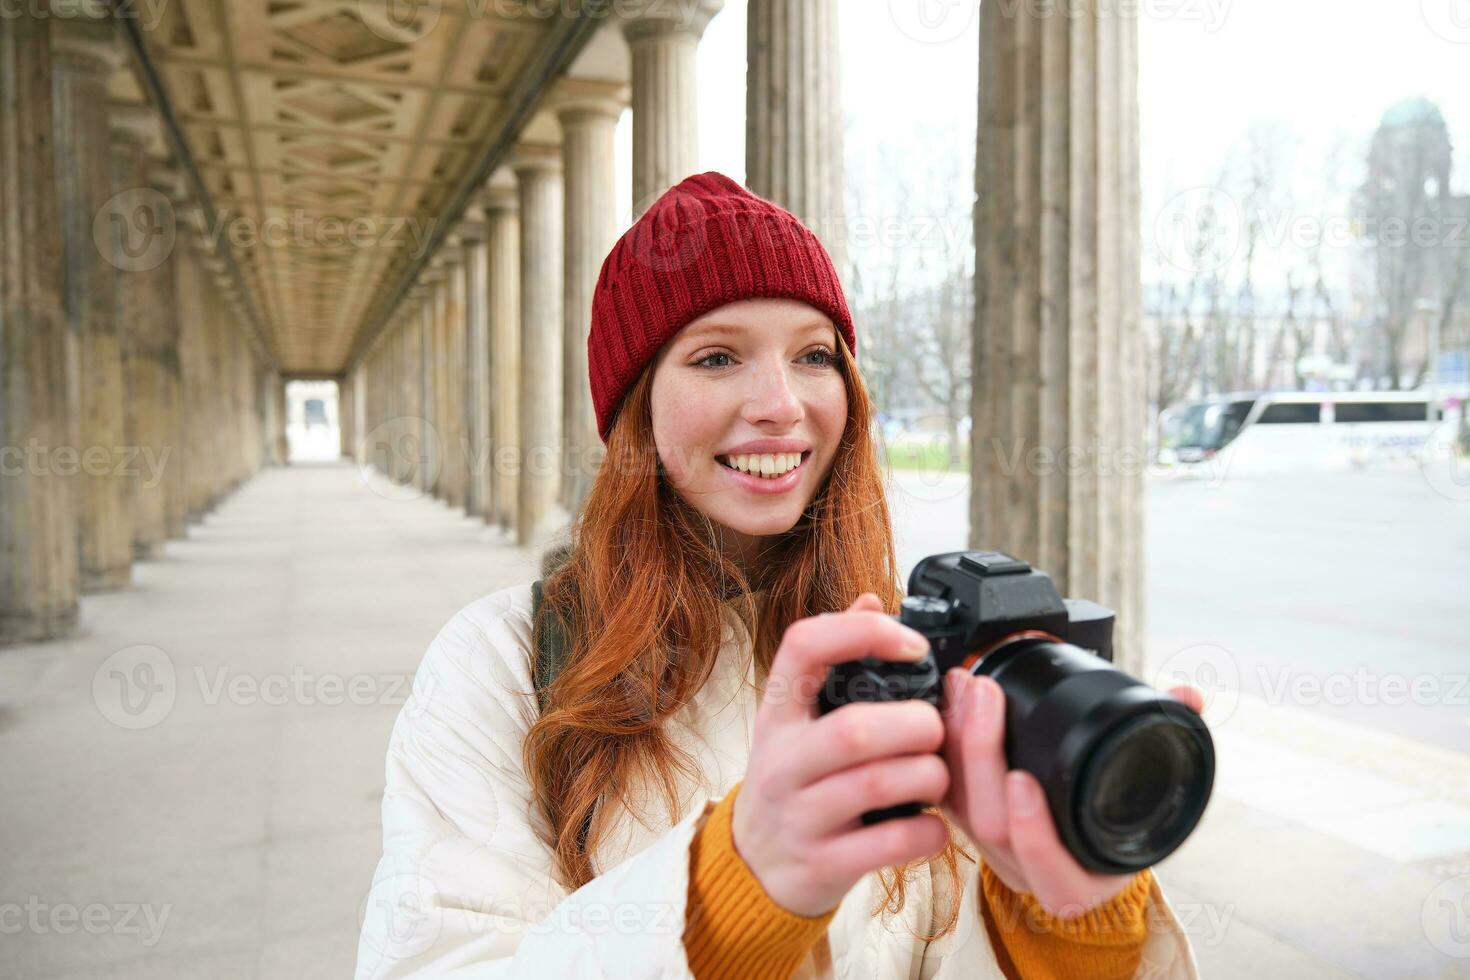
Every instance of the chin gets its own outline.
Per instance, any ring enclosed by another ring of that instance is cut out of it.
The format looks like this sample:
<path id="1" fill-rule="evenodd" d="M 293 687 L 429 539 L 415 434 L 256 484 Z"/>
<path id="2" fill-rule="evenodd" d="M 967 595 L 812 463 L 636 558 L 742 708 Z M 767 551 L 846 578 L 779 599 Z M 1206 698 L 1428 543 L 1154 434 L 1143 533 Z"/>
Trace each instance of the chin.
<path id="1" fill-rule="evenodd" d="M 748 511 L 710 515 L 711 519 L 735 532 L 754 537 L 774 536 L 787 533 L 796 525 L 802 515 L 802 508 L 796 507 L 784 506 L 766 514 L 753 514 Z"/>

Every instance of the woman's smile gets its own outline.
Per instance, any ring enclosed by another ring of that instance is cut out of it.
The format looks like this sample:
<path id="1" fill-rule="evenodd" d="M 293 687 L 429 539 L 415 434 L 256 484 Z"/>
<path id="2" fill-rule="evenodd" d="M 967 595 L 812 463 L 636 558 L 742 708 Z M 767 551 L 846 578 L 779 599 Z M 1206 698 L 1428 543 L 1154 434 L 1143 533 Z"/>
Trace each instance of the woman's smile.
<path id="1" fill-rule="evenodd" d="M 736 485 L 751 492 L 765 494 L 783 493 L 795 488 L 807 472 L 805 465 L 812 452 L 808 451 L 793 453 L 741 454 L 719 455 L 715 457 L 722 469 Z"/>

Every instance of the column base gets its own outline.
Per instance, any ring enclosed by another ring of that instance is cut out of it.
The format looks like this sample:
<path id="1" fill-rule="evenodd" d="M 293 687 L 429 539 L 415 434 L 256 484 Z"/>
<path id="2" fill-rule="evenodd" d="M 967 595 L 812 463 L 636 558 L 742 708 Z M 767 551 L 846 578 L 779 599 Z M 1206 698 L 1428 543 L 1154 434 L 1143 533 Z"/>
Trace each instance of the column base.
<path id="1" fill-rule="evenodd" d="M 163 558 L 165 546 L 163 540 L 153 542 L 134 542 L 133 551 L 135 561 L 141 561 L 158 560 Z"/>
<path id="2" fill-rule="evenodd" d="M 94 594 L 121 590 L 131 587 L 131 564 L 112 568 L 93 571 L 84 570 L 81 579 L 81 589 L 84 594 Z"/>
<path id="3" fill-rule="evenodd" d="M 74 630 L 79 620 L 79 605 L 75 603 L 66 608 L 38 614 L 21 613 L 17 614 L 0 614 L 0 647 L 40 642 L 63 637 Z"/>

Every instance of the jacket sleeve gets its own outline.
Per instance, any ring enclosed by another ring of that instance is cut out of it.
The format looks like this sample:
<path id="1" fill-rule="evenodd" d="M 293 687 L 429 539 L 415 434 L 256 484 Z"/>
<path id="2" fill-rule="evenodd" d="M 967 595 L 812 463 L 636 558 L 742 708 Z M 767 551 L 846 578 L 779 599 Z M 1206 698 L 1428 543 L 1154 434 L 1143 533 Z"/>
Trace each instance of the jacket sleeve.
<path id="1" fill-rule="evenodd" d="M 529 589 L 522 587 L 488 595 L 454 616 L 430 645 L 394 726 L 387 755 L 383 818 L 384 851 L 364 906 L 356 975 L 360 978 L 440 977 L 691 978 L 683 945 L 691 841 L 712 805 L 698 807 L 652 844 L 570 894 L 552 877 L 552 854 L 539 838 L 519 750 L 535 711 L 529 671 Z"/>
<path id="2" fill-rule="evenodd" d="M 975 977 L 1008 977 L 1015 968 L 1004 951 L 1004 937 L 992 937 L 987 920 L 983 879 L 986 875 L 973 864 L 961 862 L 963 887 L 956 897 L 952 876 L 935 873 L 931 879 L 935 892 L 933 909 L 950 909 L 957 896 L 959 904 L 956 926 L 948 933 L 926 944 L 915 980 L 970 980 Z M 1140 890 L 1146 886 L 1143 923 L 1146 934 L 1134 978 L 1154 980 L 1200 980 L 1190 941 L 1154 875 L 1149 874 L 1135 884 Z M 1074 953 L 1066 956 L 1057 971 L 1020 971 L 1024 978 L 1069 975 L 1093 976 L 1083 966 L 1081 974 L 1062 971 L 1063 965 L 1078 966 L 1082 958 Z M 1044 928 L 1045 924 L 1028 917 L 1012 917 L 1010 929 Z M 927 927 L 933 932 L 937 923 L 931 919 Z M 977 849 L 966 839 L 972 854 Z"/>

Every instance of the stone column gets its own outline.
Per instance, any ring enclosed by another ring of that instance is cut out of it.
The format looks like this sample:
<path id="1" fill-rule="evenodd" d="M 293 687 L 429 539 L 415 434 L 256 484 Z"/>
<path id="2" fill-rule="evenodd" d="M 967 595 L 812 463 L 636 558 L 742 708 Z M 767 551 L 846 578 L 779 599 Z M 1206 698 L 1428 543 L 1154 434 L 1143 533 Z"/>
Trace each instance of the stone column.
<path id="1" fill-rule="evenodd" d="M 632 65 L 633 145 L 633 216 L 639 215 L 666 189 L 698 170 L 697 97 L 697 46 L 710 20 L 723 6 L 723 0 L 698 0 L 691 4 L 646 0 L 622 5 L 624 34 L 630 46 Z"/>
<path id="2" fill-rule="evenodd" d="M 520 230 L 518 193 L 515 188 L 487 188 L 483 199 L 487 222 L 489 351 L 492 399 L 490 468 L 492 473 L 491 508 L 486 518 L 509 533 L 514 526 L 518 495 L 520 390 Z"/>
<path id="3" fill-rule="evenodd" d="M 112 263 L 110 228 L 104 223 L 101 243 L 93 230 L 113 193 L 110 132 L 106 96 L 107 80 L 122 62 L 113 20 L 56 19 L 52 22 L 57 184 L 65 253 L 65 305 L 70 331 L 77 340 L 79 356 L 78 387 L 81 463 L 78 500 L 81 587 L 84 593 L 127 586 L 131 578 L 132 546 L 131 482 L 120 473 L 126 441 L 122 360 L 116 317 L 116 270 Z"/>
<path id="4" fill-rule="evenodd" d="M 558 493 L 562 444 L 561 421 L 563 306 L 563 193 L 560 150 L 555 146 L 522 143 L 516 147 L 511 165 L 516 177 L 519 195 L 521 272 L 520 277 L 520 361 L 522 385 L 520 391 L 519 441 L 521 462 L 517 505 L 516 544 L 529 547 L 545 533 Z"/>
<path id="5" fill-rule="evenodd" d="M 564 241 L 565 245 L 562 425 L 566 449 L 560 504 L 571 514 L 576 513 L 586 495 L 603 453 L 589 388 L 586 345 L 590 327 L 592 294 L 603 262 L 618 237 L 614 160 L 614 130 L 626 102 L 625 87 L 565 79 L 558 91 L 558 117 L 563 133 L 562 154 L 565 179 Z"/>
<path id="6" fill-rule="evenodd" d="M 209 428 L 209 405 L 214 382 L 209 373 L 206 325 L 210 314 L 209 295 L 212 287 L 201 259 L 202 244 L 191 236 L 188 242 L 180 242 L 175 261 L 177 275 L 176 292 L 180 306 L 180 356 L 184 382 L 184 411 L 187 464 L 185 468 L 186 497 L 188 520 L 194 522 L 201 520 L 210 503 L 211 475 L 216 466 Z"/>
<path id="7" fill-rule="evenodd" d="M 422 276 L 425 286 L 422 308 L 422 329 L 419 335 L 419 365 L 422 378 L 418 416 L 423 420 L 420 427 L 421 456 L 415 469 L 419 487 L 427 494 L 437 496 L 443 478 L 445 441 L 441 429 L 439 413 L 441 384 L 440 379 L 440 329 L 445 301 L 442 289 L 443 270 L 430 269 Z"/>
<path id="8" fill-rule="evenodd" d="M 489 328 L 488 307 L 488 254 L 484 216 L 480 204 L 474 203 L 456 231 L 463 246 L 465 351 L 464 392 L 466 406 L 464 438 L 464 457 L 466 465 L 465 509 L 467 516 L 488 518 L 492 473 L 489 459 L 491 412 Z"/>
<path id="9" fill-rule="evenodd" d="M 1140 324 L 1140 223 L 1137 93 L 1137 18 L 1101 15 L 1090 2 L 1081 8 L 1010 13 L 994 3 L 981 6 L 975 233 L 977 261 L 973 356 L 971 545 L 1007 551 L 1049 572 L 1064 594 L 1095 599 L 1117 611 L 1116 644 L 1118 665 L 1137 672 L 1143 663 L 1143 487 L 1145 387 Z"/>
<path id="10" fill-rule="evenodd" d="M 126 376 L 128 447 L 135 454 L 132 468 L 133 554 L 138 561 L 161 557 L 167 533 L 167 492 L 161 476 L 171 450 L 167 424 L 171 357 L 175 354 L 168 317 L 160 316 L 158 307 L 167 256 L 175 243 L 176 225 L 171 202 L 149 185 L 148 147 L 157 136 L 158 120 L 150 110 L 141 107 L 113 113 L 115 195 L 112 206 L 113 256 L 118 270 L 117 299 Z"/>
<path id="11" fill-rule="evenodd" d="M 837 0 L 750 0 L 747 10 L 746 184 L 753 192 L 776 203 L 797 215 L 815 232 L 831 254 L 839 274 L 846 277 L 847 255 L 844 213 L 843 121 L 840 97 Z"/>
<path id="12" fill-rule="evenodd" d="M 273 441 L 274 449 L 272 461 L 275 465 L 283 466 L 289 463 L 289 447 L 287 437 L 288 405 L 285 380 L 276 374 L 271 378 L 272 396 L 272 403 L 274 407 L 273 428 Z"/>
<path id="13" fill-rule="evenodd" d="M 443 450 L 443 467 L 440 496 L 452 508 L 463 508 L 468 469 L 465 455 L 466 369 L 464 309 L 466 286 L 463 248 L 457 238 L 452 236 L 436 258 L 444 275 L 439 287 L 440 317 L 439 325 L 440 353 L 438 366 L 440 434 Z"/>
<path id="14" fill-rule="evenodd" d="M 180 232 L 176 230 L 175 241 L 153 274 L 153 315 L 157 318 L 159 353 L 156 360 L 160 371 L 160 421 L 164 447 L 160 454 L 157 474 L 164 497 L 165 537 L 175 539 L 186 537 L 187 507 L 183 477 L 185 465 L 184 437 L 183 376 L 180 355 L 181 337 L 180 298 L 176 289 L 178 254 L 185 246 L 177 239 Z M 167 168 L 155 164 L 151 169 L 152 188 L 168 199 L 175 215 L 175 226 L 179 225 L 178 216 L 187 209 L 187 200 L 179 174 Z"/>
<path id="15" fill-rule="evenodd" d="M 56 457 L 71 439 L 67 322 L 63 301 L 63 246 L 56 190 L 56 163 L 53 153 L 53 101 L 49 19 L 23 10 L 0 20 L 0 232 L 0 400 L 0 559 L 0 644 L 24 643 L 60 636 L 75 626 L 78 614 L 79 574 L 75 497 Z"/>
<path id="16" fill-rule="evenodd" d="M 352 459 L 354 455 L 355 391 L 360 380 L 359 373 L 344 373 L 338 382 L 338 401 L 337 414 L 339 429 L 339 451 L 342 459 Z"/>

